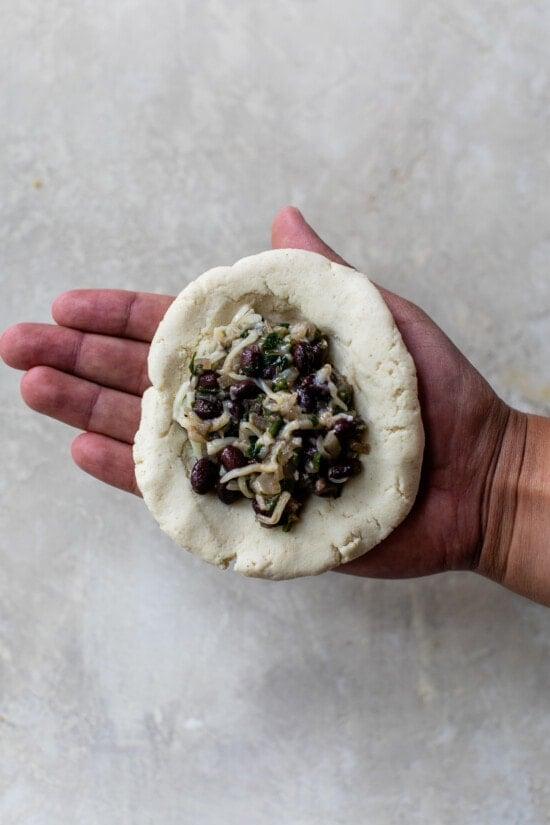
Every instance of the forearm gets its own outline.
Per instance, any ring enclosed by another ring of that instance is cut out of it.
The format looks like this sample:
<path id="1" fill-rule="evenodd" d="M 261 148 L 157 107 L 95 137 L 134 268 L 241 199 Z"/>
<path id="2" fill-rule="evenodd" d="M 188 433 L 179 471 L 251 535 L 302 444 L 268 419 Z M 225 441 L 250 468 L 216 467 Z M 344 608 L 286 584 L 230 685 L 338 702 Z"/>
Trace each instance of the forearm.
<path id="1" fill-rule="evenodd" d="M 512 590 L 544 604 L 550 605 L 550 419 L 520 413 L 512 410 L 489 484 L 484 517 L 485 525 L 485 538 L 478 569 L 483 574 L 497 581 Z"/>

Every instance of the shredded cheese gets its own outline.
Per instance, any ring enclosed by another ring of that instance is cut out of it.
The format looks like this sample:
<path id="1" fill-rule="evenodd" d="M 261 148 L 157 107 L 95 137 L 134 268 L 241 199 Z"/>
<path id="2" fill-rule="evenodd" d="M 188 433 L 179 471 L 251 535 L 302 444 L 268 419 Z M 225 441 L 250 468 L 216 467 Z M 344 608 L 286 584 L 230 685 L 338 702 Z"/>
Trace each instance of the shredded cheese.
<path id="1" fill-rule="evenodd" d="M 291 498 L 291 494 L 285 490 L 280 496 L 271 516 L 265 516 L 261 514 L 257 514 L 258 520 L 267 525 L 274 525 L 278 523 L 288 502 Z"/>

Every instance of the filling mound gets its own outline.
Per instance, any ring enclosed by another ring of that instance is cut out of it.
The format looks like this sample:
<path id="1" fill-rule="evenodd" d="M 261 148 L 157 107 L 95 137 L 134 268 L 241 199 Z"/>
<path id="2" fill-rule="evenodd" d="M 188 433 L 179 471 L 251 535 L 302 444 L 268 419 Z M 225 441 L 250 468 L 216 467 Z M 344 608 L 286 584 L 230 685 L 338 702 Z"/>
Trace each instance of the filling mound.
<path id="1" fill-rule="evenodd" d="M 195 460 L 190 479 L 193 490 L 200 495 L 215 491 L 222 502 L 229 505 L 244 497 L 250 501 L 258 521 L 265 527 L 282 527 L 286 532 L 298 520 L 301 509 L 309 496 L 338 497 L 347 481 L 362 471 L 360 454 L 366 452 L 363 440 L 365 425 L 354 409 L 352 386 L 330 364 L 328 339 L 310 322 L 282 323 L 270 322 L 246 305 L 239 309 L 229 324 L 204 331 L 189 366 L 190 376 L 179 389 L 174 402 L 173 418 L 186 431 Z"/>

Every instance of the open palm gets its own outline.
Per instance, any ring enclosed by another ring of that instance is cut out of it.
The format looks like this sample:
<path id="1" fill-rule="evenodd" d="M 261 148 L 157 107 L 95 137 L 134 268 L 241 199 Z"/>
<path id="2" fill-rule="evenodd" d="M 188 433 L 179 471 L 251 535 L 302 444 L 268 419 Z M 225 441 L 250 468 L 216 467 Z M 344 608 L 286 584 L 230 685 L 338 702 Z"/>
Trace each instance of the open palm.
<path id="1" fill-rule="evenodd" d="M 450 569 L 463 569 L 476 566 L 483 539 L 484 506 L 498 452 L 510 411 L 457 349 L 421 309 L 382 288 L 383 295 L 416 362 L 423 418 L 426 431 L 426 447 L 420 492 L 411 514 L 386 540 L 367 555 L 345 566 L 346 572 L 372 576 L 401 577 L 428 574 Z M 84 431 L 72 443 L 72 457 L 81 468 L 108 484 L 137 494 L 131 446 L 139 424 L 141 395 L 148 385 L 147 356 L 150 341 L 172 298 L 168 296 L 112 290 L 79 290 L 61 295 L 51 309 L 56 325 L 18 324 L 5 332 L 0 343 L 0 353 L 8 365 L 26 371 L 20 388 L 28 406 Z M 274 220 L 272 238 L 274 248 L 304 248 L 345 264 L 313 231 L 296 209 L 283 209 Z"/>

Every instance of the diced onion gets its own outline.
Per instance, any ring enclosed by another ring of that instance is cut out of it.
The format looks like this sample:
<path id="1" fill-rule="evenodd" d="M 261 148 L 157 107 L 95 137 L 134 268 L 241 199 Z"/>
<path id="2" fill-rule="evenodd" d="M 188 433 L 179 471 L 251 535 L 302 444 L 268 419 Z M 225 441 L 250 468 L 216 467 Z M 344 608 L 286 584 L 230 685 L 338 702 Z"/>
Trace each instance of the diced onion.
<path id="1" fill-rule="evenodd" d="M 325 458 L 335 458 L 341 453 L 341 445 L 339 440 L 334 431 L 332 430 L 327 433 L 325 437 L 320 436 L 317 440 L 317 448 Z"/>
<path id="2" fill-rule="evenodd" d="M 250 491 L 248 485 L 247 479 L 244 477 L 239 477 L 236 481 L 238 488 L 243 495 L 248 498 L 252 498 L 255 496 Z M 234 480 L 233 482 L 229 482 L 229 484 L 234 484 L 235 482 Z"/>
<path id="3" fill-rule="evenodd" d="M 254 479 L 252 483 L 252 487 L 256 493 L 259 493 L 266 496 L 273 496 L 278 495 L 281 491 L 279 481 L 273 473 L 262 473 Z"/>

